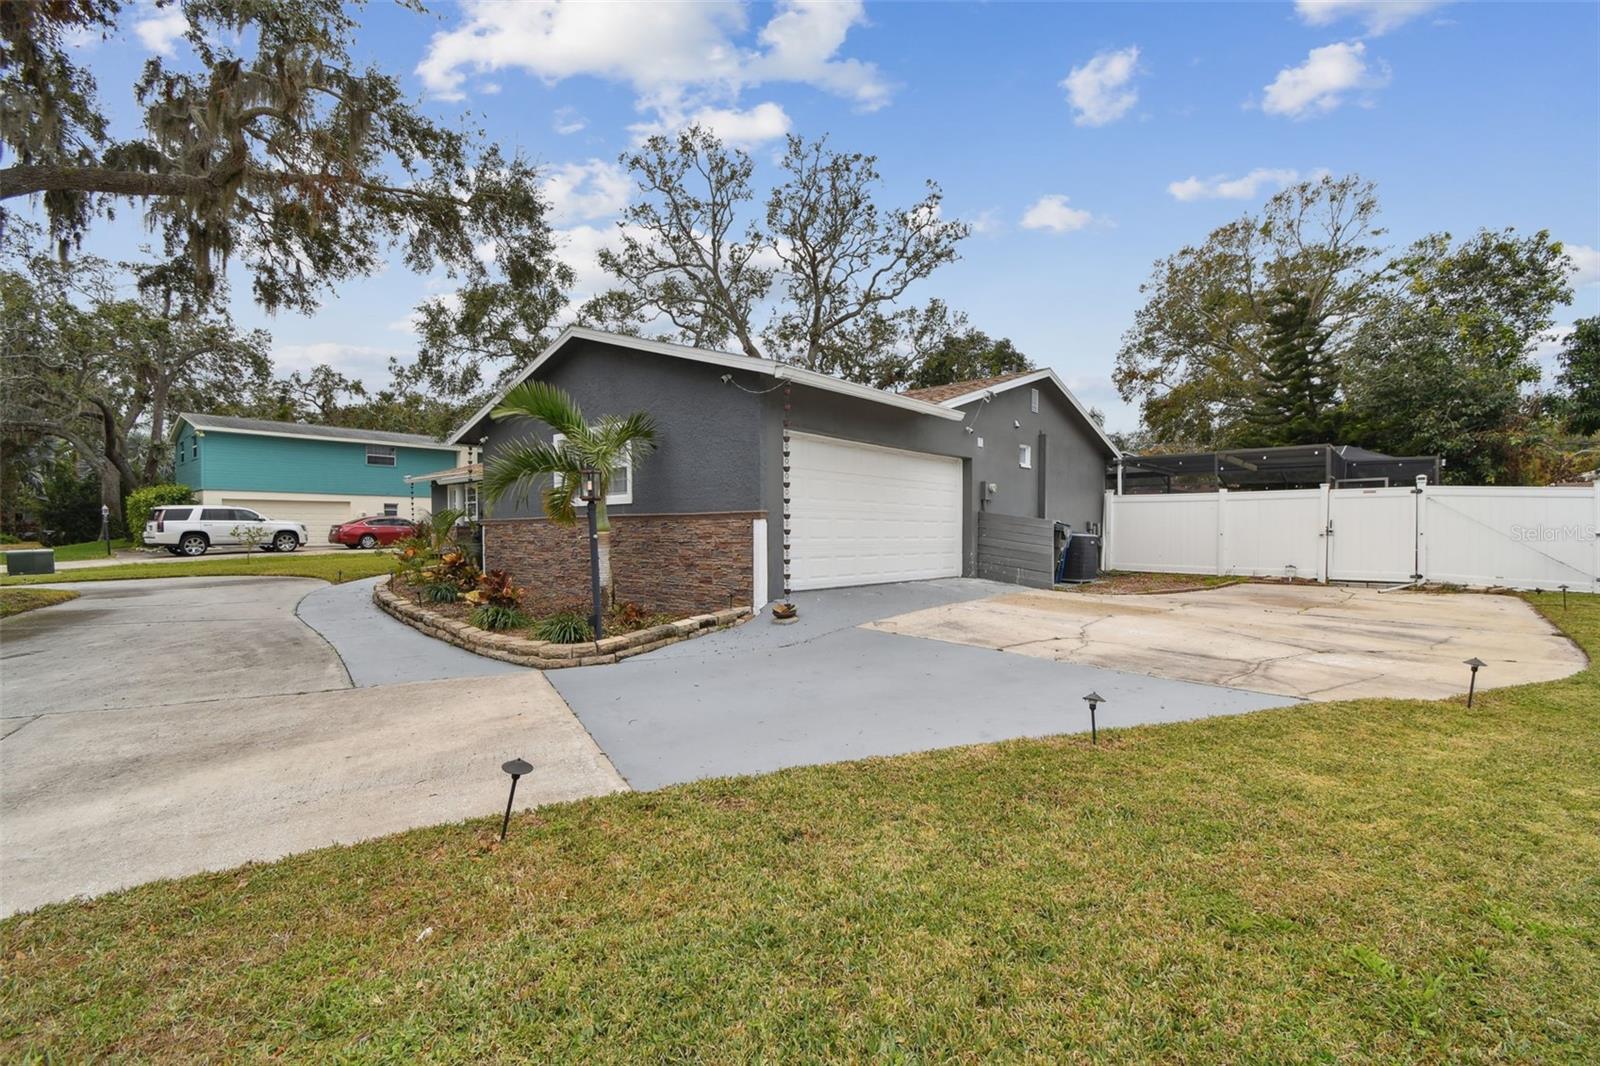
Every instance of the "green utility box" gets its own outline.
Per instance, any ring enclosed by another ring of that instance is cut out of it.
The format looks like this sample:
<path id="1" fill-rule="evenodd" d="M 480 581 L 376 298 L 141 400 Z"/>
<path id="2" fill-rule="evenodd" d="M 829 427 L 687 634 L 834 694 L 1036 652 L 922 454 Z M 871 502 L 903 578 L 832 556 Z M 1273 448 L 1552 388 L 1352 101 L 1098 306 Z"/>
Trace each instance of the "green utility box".
<path id="1" fill-rule="evenodd" d="M 36 574 L 53 574 L 55 570 L 53 549 L 30 549 L 3 552 L 9 575 Z"/>

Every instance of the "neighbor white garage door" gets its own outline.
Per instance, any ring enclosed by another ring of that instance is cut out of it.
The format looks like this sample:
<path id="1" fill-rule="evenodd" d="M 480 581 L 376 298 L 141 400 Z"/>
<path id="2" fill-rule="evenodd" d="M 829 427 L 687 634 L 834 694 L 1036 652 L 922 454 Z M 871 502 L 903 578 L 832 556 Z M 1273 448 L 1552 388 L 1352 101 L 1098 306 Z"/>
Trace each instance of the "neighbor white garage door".
<path id="1" fill-rule="evenodd" d="M 239 497 L 226 497 L 221 500 L 222 505 L 249 508 L 266 517 L 303 523 L 307 526 L 312 543 L 325 543 L 331 526 L 357 518 L 349 501 L 312 501 Z"/>
<path id="2" fill-rule="evenodd" d="M 959 459 L 873 446 L 796 433 L 791 436 L 791 587 L 800 590 L 955 576 L 962 573 L 962 465 Z"/>

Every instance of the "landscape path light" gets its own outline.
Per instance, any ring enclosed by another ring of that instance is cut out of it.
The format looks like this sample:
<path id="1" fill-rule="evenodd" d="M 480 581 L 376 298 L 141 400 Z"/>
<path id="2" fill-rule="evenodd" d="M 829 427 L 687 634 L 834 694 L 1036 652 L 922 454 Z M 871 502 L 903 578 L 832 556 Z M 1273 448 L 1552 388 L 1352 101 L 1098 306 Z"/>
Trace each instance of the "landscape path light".
<path id="1" fill-rule="evenodd" d="M 586 468 L 580 472 L 580 496 L 587 504 L 590 546 L 593 638 L 597 641 L 603 638 L 598 528 L 597 503 L 600 498 L 600 475 L 598 469 Z"/>
<path id="2" fill-rule="evenodd" d="M 509 823 L 509 818 L 518 781 L 520 777 L 530 772 L 533 768 L 528 762 L 520 758 L 516 758 L 506 762 L 502 766 L 502 770 L 512 778 L 500 836 L 501 842 L 505 840 Z"/>
<path id="3" fill-rule="evenodd" d="M 1091 720 L 1091 733 L 1092 743 L 1097 745 L 1097 732 L 1096 713 L 1098 705 L 1106 700 L 1097 693 L 1092 691 L 1083 698 L 1089 705 Z"/>
<path id="4" fill-rule="evenodd" d="M 1474 657 L 1464 661 L 1464 665 L 1468 665 L 1471 670 L 1471 676 L 1469 682 L 1469 691 L 1467 705 L 1469 709 L 1472 707 L 1475 688 L 1476 675 L 1479 669 L 1487 664 L 1478 658 Z"/>

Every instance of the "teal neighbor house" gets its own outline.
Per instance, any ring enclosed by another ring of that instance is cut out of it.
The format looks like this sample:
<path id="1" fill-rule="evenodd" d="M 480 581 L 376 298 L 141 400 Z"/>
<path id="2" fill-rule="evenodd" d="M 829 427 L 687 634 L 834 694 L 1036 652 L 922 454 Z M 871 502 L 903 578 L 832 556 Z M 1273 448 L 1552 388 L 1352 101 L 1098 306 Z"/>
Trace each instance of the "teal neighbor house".
<path id="1" fill-rule="evenodd" d="M 186 413 L 178 417 L 174 432 L 174 479 L 192 488 L 200 504 L 251 508 L 266 516 L 303 522 L 317 539 L 320 530 L 365 515 L 393 515 L 415 519 L 432 508 L 427 484 L 418 476 L 466 462 L 465 450 L 425 436 L 223 416 Z"/>

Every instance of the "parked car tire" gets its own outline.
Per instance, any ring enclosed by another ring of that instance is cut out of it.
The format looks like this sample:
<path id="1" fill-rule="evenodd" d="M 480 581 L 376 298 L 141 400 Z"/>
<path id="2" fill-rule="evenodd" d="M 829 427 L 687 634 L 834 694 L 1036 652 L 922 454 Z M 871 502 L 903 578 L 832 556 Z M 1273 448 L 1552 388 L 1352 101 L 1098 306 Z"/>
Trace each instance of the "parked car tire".
<path id="1" fill-rule="evenodd" d="M 204 555 L 209 547 L 208 539 L 201 533 L 188 533 L 181 538 L 178 545 L 178 553 L 190 557 L 198 557 Z"/>
<path id="2" fill-rule="evenodd" d="M 172 556 L 181 556 L 182 554 L 181 550 L 176 546 L 167 546 L 166 549 Z"/>
<path id="3" fill-rule="evenodd" d="M 282 531 L 275 536 L 271 543 L 272 550 L 279 552 L 288 553 L 292 552 L 300 546 L 299 538 L 293 533 L 289 531 Z"/>
<path id="4" fill-rule="evenodd" d="M 376 537 L 370 533 L 362 535 L 359 541 L 359 547 L 363 549 L 371 549 L 378 546 L 378 542 Z"/>

